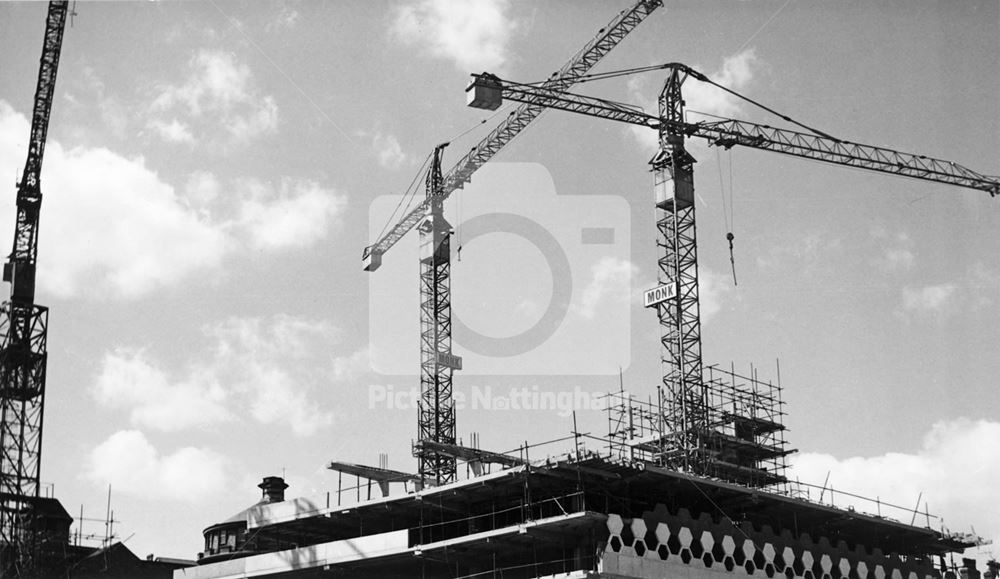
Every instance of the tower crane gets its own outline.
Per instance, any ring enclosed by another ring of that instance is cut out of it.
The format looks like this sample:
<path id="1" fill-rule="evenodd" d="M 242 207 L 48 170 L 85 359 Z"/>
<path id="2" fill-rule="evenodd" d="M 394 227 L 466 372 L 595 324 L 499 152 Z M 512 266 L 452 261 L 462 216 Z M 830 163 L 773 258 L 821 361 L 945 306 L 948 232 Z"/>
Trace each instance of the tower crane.
<path id="1" fill-rule="evenodd" d="M 419 223 L 422 250 L 421 263 L 421 404 L 418 414 L 418 440 L 414 446 L 414 454 L 418 458 L 420 478 L 426 483 L 441 484 L 455 481 L 456 459 L 421 445 L 423 441 L 452 444 L 456 441 L 454 408 L 451 398 L 452 372 L 461 368 L 461 358 L 451 353 L 450 259 L 450 230 L 443 218 L 443 202 L 453 192 L 469 182 L 473 173 L 495 155 L 546 108 L 526 102 L 514 110 L 445 174 L 440 169 L 442 146 L 435 148 L 432 166 L 427 175 L 427 194 L 424 200 L 362 253 L 366 271 L 375 271 L 381 266 L 382 255 Z M 640 23 L 662 4 L 662 0 L 638 0 L 629 8 L 621 12 L 544 84 L 552 90 L 566 90 L 585 74 Z"/>
<path id="2" fill-rule="evenodd" d="M 40 204 L 42 199 L 40 180 L 43 157 L 68 6 L 68 0 L 49 2 L 38 80 L 35 94 L 27 160 L 17 190 L 17 215 L 13 249 L 3 269 L 3 279 L 11 284 L 10 298 L 0 306 L 0 576 L 33 576 L 39 547 L 37 533 L 32 520 L 32 511 L 39 494 L 43 410 L 45 393 L 47 325 L 48 308 L 34 303 Z"/>
<path id="3" fill-rule="evenodd" d="M 664 391 L 662 397 L 664 428 L 661 434 L 659 459 L 664 465 L 701 475 L 714 475 L 712 456 L 707 447 L 707 437 L 711 437 L 706 385 L 702 373 L 698 271 L 693 172 L 694 159 L 684 146 L 688 137 L 697 137 L 727 149 L 736 146 L 766 150 L 834 164 L 980 190 L 995 196 L 1000 194 L 1000 177 L 984 175 L 949 161 L 841 140 L 807 127 L 807 134 L 734 119 L 691 123 L 685 120 L 681 87 L 688 78 L 706 82 L 739 96 L 685 65 L 674 63 L 657 67 L 670 71 L 658 100 L 658 115 L 649 114 L 636 107 L 580 95 L 544 85 L 517 84 L 487 73 L 477 74 L 468 89 L 469 106 L 494 110 L 507 100 L 648 127 L 658 131 L 659 150 L 651 161 L 657 221 L 663 253 L 658 261 L 660 286 L 647 292 L 646 307 L 655 307 L 661 328 L 661 351 L 666 370 L 662 380 Z"/>

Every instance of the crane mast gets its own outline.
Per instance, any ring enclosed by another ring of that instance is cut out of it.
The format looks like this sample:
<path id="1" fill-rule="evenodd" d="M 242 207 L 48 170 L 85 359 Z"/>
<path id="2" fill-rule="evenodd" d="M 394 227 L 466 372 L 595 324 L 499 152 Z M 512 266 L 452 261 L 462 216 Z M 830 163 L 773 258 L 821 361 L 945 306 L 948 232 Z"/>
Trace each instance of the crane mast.
<path id="1" fill-rule="evenodd" d="M 442 144 L 435 149 L 431 168 L 427 173 L 425 199 L 390 229 L 383 237 L 364 250 L 365 270 L 373 271 L 380 267 L 382 255 L 410 230 L 419 225 L 421 240 L 420 300 L 421 316 L 421 394 L 418 412 L 418 438 L 413 447 L 422 482 L 439 485 L 455 481 L 456 458 L 441 453 L 426 442 L 455 444 L 455 405 L 452 399 L 452 378 L 454 370 L 461 370 L 462 360 L 451 352 L 450 251 L 451 228 L 443 217 L 443 204 L 449 195 L 469 181 L 473 173 L 490 159 L 544 111 L 545 107 L 526 103 L 518 107 L 445 174 L 441 171 Z M 633 5 L 620 13 L 543 85 L 553 90 L 566 90 L 584 75 L 631 31 L 661 4 L 661 0 L 639 0 Z"/>
<path id="2" fill-rule="evenodd" d="M 661 328 L 662 358 L 666 368 L 660 391 L 664 423 L 660 438 L 659 460 L 665 465 L 702 475 L 713 475 L 712 454 L 706 439 L 712 435 L 706 383 L 702 374 L 697 247 L 693 171 L 694 159 L 685 149 L 687 137 L 697 137 L 726 148 L 737 146 L 766 150 L 834 164 L 986 191 L 992 196 L 1000 195 L 1000 177 L 988 176 L 948 161 L 840 140 L 823 133 L 807 134 L 734 119 L 694 123 L 685 122 L 681 86 L 689 78 L 710 82 L 704 75 L 681 64 L 664 65 L 670 72 L 658 99 L 658 115 L 651 115 L 638 108 L 537 85 L 514 84 L 487 73 L 477 75 L 468 90 L 470 107 L 497 109 L 504 99 L 647 127 L 658 131 L 659 150 L 651 161 L 661 256 L 658 260 L 661 301 L 654 304 Z"/>
<path id="3" fill-rule="evenodd" d="M 419 477 L 424 481 L 438 485 L 455 480 L 457 467 L 455 459 L 424 447 L 421 443 L 427 441 L 454 445 L 456 441 L 455 408 L 452 393 L 453 370 L 461 369 L 461 360 L 451 352 L 450 248 L 451 226 L 443 215 L 443 179 L 441 167 L 442 153 L 447 144 L 435 147 L 431 166 L 426 177 L 426 197 L 431 209 L 419 227 L 421 253 L 420 258 L 421 396 L 418 409 L 418 441 L 414 449 L 419 465 Z"/>
<path id="4" fill-rule="evenodd" d="M 22 177 L 17 186 L 17 215 L 13 249 L 4 267 L 4 280 L 11 284 L 10 299 L 0 307 L 0 443 L 0 576 L 34 576 L 40 545 L 39 530 L 35 529 L 32 512 L 39 490 L 46 362 L 47 320 L 48 308 L 34 304 L 39 215 L 42 198 L 40 180 L 43 157 L 68 6 L 68 1 L 52 1 L 48 7 L 43 48 L 34 100 L 27 159 Z"/>
<path id="5" fill-rule="evenodd" d="M 675 123 L 684 121 L 684 113 L 681 86 L 684 80 L 675 69 L 669 76 L 659 98 L 659 117 L 671 121 L 661 125 L 659 132 L 660 153 L 652 160 L 657 213 L 657 226 L 661 237 L 658 242 L 663 252 L 658 261 L 658 281 L 660 286 L 668 286 L 675 297 L 657 304 L 656 309 L 661 330 L 662 358 L 666 372 L 662 380 L 663 389 L 658 388 L 658 398 L 665 399 L 663 420 L 676 437 L 665 451 L 664 461 L 689 472 L 699 472 L 704 446 L 700 438 L 706 434 L 709 424 L 706 386 L 702 379 L 699 288 L 693 174 L 694 158 L 686 151 L 684 134 L 677 130 Z"/>

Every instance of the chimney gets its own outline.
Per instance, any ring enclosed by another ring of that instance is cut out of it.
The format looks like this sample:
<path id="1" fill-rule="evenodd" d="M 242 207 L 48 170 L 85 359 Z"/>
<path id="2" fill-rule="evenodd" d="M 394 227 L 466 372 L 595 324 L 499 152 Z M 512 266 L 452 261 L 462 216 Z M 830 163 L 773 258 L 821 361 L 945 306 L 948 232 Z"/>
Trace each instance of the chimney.
<path id="1" fill-rule="evenodd" d="M 268 503 L 280 502 L 284 501 L 284 492 L 288 487 L 283 478 L 274 476 L 264 477 L 262 482 L 258 486 L 262 491 L 262 500 Z"/>

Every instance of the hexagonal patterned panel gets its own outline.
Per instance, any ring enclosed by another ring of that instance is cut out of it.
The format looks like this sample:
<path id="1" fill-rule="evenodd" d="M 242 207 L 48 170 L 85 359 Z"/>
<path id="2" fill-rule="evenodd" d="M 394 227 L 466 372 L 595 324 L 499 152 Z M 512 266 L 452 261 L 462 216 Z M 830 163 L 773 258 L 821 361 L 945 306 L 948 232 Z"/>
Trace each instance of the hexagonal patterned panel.
<path id="1" fill-rule="evenodd" d="M 857 563 L 856 570 L 858 579 L 868 579 L 868 564 L 864 561 L 860 561 Z"/>
<path id="2" fill-rule="evenodd" d="M 726 555 L 732 555 L 735 551 L 735 542 L 730 535 L 725 535 L 722 540 L 722 545 Z"/>
<path id="3" fill-rule="evenodd" d="M 824 553 L 820 559 L 820 566 L 824 574 L 829 574 L 833 566 L 832 560 L 829 555 Z M 894 578 L 897 579 L 902 579 L 900 578 Z"/>
<path id="4" fill-rule="evenodd" d="M 608 514 L 607 525 L 609 531 L 608 550 L 619 553 L 624 557 L 640 557 L 657 560 L 671 560 L 701 567 L 752 575 L 758 578 L 779 579 L 939 579 L 931 563 L 904 561 L 896 554 L 884 554 L 876 549 L 868 551 L 862 546 L 851 547 L 839 539 L 834 547 L 828 538 L 821 536 L 814 540 L 805 533 L 794 537 L 788 529 L 781 530 L 780 537 L 770 527 L 745 524 L 737 528 L 731 521 L 714 519 L 706 513 L 699 513 L 696 519 L 682 509 L 675 515 L 659 504 L 654 510 L 644 512 L 643 517 L 630 519 L 614 514 Z"/>
<path id="5" fill-rule="evenodd" d="M 614 514 L 608 514 L 607 524 L 608 528 L 611 534 L 615 535 L 620 534 L 624 526 L 621 516 Z"/>
<path id="6" fill-rule="evenodd" d="M 782 552 L 782 558 L 783 562 L 786 567 L 791 567 L 795 559 L 795 555 L 794 550 L 790 547 L 786 546 Z"/>
<path id="7" fill-rule="evenodd" d="M 690 547 L 692 542 L 693 538 L 692 534 L 689 528 L 685 527 L 681 527 L 677 534 L 679 540 L 682 547 Z"/>
<path id="8" fill-rule="evenodd" d="M 661 522 L 657 524 L 655 530 L 655 534 L 657 538 L 660 545 L 666 545 L 671 535 L 671 533 L 667 525 Z"/>
<path id="9" fill-rule="evenodd" d="M 645 521 L 639 518 L 634 518 L 631 522 L 630 528 L 634 537 L 639 538 L 643 538 L 647 531 Z"/>
<path id="10" fill-rule="evenodd" d="M 702 532 L 700 539 L 701 544 L 705 551 L 712 551 L 715 543 L 715 540 L 711 532 L 706 530 Z"/>

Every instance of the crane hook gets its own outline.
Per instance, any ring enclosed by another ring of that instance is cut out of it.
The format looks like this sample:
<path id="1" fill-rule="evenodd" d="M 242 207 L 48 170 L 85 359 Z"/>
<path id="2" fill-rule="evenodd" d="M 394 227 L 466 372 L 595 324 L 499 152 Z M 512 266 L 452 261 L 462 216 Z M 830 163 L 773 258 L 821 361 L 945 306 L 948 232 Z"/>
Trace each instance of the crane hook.
<path id="1" fill-rule="evenodd" d="M 726 238 L 729 244 L 730 256 L 733 278 L 734 282 L 734 286 L 738 285 L 737 280 L 735 268 L 735 264 L 733 247 L 734 235 L 732 232 L 727 232 Z"/>

